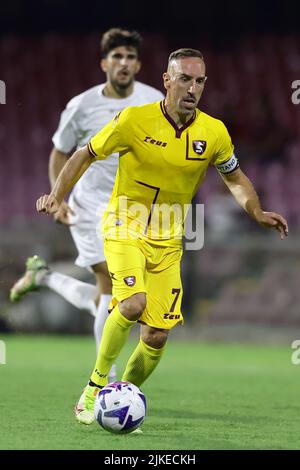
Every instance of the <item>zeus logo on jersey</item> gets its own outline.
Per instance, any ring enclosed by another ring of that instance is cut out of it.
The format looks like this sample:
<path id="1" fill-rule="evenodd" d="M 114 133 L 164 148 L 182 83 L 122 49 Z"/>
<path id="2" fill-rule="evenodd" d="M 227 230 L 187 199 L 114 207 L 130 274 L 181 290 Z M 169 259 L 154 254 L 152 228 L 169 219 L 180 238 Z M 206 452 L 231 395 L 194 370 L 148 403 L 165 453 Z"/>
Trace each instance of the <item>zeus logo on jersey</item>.
<path id="1" fill-rule="evenodd" d="M 160 141 L 150 138 L 152 137 L 146 136 L 144 140 L 144 142 L 149 143 L 154 145 L 154 144 L 159 146 L 166 147 L 168 143 Z"/>
<path id="2" fill-rule="evenodd" d="M 206 148 L 207 142 L 202 140 L 193 140 L 193 148 L 194 152 L 200 155 L 201 155 L 205 152 Z"/>
<path id="3" fill-rule="evenodd" d="M 234 153 L 233 153 L 229 159 L 225 163 L 218 165 L 216 165 L 217 170 L 221 173 L 225 174 L 230 173 L 239 168 L 239 163 Z"/>

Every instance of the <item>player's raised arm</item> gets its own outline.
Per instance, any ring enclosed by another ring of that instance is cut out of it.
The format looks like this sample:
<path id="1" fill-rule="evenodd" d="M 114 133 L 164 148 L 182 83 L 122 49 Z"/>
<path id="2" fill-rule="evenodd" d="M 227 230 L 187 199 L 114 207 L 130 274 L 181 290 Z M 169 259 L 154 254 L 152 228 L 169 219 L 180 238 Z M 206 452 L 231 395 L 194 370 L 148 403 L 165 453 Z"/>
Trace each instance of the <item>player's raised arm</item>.
<path id="1" fill-rule="evenodd" d="M 41 196 L 37 201 L 36 204 L 37 211 L 47 214 L 54 214 L 59 208 L 65 196 L 91 164 L 95 159 L 90 153 L 87 146 L 86 146 L 74 152 L 70 159 L 66 162 L 55 183 L 50 194 Z"/>
<path id="2" fill-rule="evenodd" d="M 281 239 L 288 235 L 288 225 L 286 220 L 281 215 L 274 212 L 266 212 L 262 210 L 258 196 L 251 182 L 246 175 L 242 172 L 240 168 L 238 168 L 231 173 L 221 174 L 222 178 L 232 194 L 243 209 L 256 221 L 263 226 L 276 229 L 280 234 Z"/>

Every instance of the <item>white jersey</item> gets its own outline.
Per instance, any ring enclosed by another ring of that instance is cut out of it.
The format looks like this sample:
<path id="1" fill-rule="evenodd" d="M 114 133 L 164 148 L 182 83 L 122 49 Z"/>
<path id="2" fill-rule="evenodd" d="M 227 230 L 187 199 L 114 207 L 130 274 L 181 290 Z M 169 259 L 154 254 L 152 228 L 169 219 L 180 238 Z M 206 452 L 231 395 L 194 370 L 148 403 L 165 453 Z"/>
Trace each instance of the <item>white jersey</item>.
<path id="1" fill-rule="evenodd" d="M 56 148 L 65 153 L 69 153 L 75 148 L 84 147 L 96 133 L 102 128 L 119 112 L 129 106 L 143 105 L 164 99 L 163 94 L 154 88 L 135 80 L 132 94 L 126 98 L 117 99 L 104 96 L 102 92 L 106 84 L 101 84 L 90 89 L 73 98 L 67 105 L 61 116 L 58 128 L 52 139 Z M 114 153 L 107 160 L 94 162 L 82 176 L 73 188 L 70 199 L 72 206 L 76 206 L 75 212 L 77 216 L 73 223 L 88 225 L 95 225 L 95 218 L 99 218 L 108 202 L 112 191 L 118 166 L 118 154 Z"/>

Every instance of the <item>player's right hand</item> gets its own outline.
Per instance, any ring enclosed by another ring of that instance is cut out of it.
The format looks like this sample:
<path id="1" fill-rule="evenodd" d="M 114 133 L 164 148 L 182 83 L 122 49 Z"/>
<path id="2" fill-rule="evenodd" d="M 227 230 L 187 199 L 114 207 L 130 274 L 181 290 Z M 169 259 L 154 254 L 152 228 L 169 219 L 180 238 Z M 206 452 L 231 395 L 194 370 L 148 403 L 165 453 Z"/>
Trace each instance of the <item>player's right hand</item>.
<path id="1" fill-rule="evenodd" d="M 63 224 L 69 226 L 73 225 L 70 221 L 70 217 L 71 215 L 75 215 L 73 210 L 69 207 L 66 201 L 63 201 L 56 212 L 54 214 L 54 220 L 58 223 Z"/>
<path id="2" fill-rule="evenodd" d="M 57 212 L 59 208 L 60 205 L 54 195 L 43 195 L 38 199 L 36 203 L 36 207 L 37 211 L 46 214 L 53 214 Z"/>

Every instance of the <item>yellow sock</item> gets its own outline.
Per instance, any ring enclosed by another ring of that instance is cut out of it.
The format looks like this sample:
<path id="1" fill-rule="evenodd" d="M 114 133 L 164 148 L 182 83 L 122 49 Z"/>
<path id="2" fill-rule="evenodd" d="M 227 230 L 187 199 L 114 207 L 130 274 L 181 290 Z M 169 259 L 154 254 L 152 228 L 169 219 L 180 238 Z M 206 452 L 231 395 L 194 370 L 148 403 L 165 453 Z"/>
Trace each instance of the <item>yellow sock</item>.
<path id="1" fill-rule="evenodd" d="M 104 326 L 102 337 L 94 370 L 91 376 L 91 381 L 102 387 L 107 384 L 107 376 L 112 364 L 113 364 L 120 352 L 126 341 L 131 328 L 137 321 L 131 321 L 125 318 L 121 313 L 118 304 L 110 314 L 107 319 Z"/>
<path id="2" fill-rule="evenodd" d="M 165 345 L 162 349 L 156 349 L 148 345 L 140 338 L 140 341 L 137 347 L 129 359 L 124 373 L 121 381 L 127 381 L 139 386 L 145 381 L 154 370 L 158 364 L 162 356 L 165 349 Z"/>

